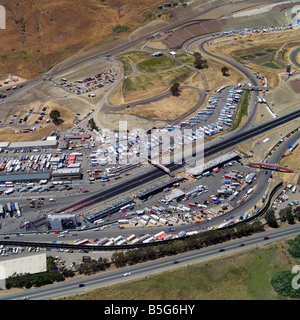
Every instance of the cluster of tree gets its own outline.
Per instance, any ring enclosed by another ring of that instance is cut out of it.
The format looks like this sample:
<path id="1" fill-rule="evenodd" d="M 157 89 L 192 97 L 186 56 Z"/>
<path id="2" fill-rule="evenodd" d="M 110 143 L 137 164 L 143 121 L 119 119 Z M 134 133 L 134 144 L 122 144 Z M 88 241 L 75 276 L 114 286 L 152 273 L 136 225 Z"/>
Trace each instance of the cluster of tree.
<path id="1" fill-rule="evenodd" d="M 53 120 L 54 124 L 58 125 L 62 123 L 62 119 L 60 119 L 61 115 L 59 111 L 55 109 L 51 111 L 49 115 L 52 120 Z"/>
<path id="2" fill-rule="evenodd" d="M 171 85 L 170 90 L 171 95 L 176 96 L 176 97 L 180 96 L 180 91 L 179 86 L 181 85 L 177 82 L 175 82 Z"/>
<path id="3" fill-rule="evenodd" d="M 296 218 L 299 222 L 300 220 L 300 206 L 298 206 L 293 209 L 293 208 L 289 206 L 284 209 L 281 209 L 279 212 L 279 216 L 281 221 L 283 222 L 287 220 L 289 224 L 294 224 Z"/>
<path id="4" fill-rule="evenodd" d="M 201 53 L 197 52 L 196 52 L 192 55 L 194 56 L 194 60 L 193 65 L 194 63 L 195 68 L 200 69 L 208 68 L 208 65 L 207 60 L 203 59 Z"/>
<path id="5" fill-rule="evenodd" d="M 294 298 L 300 298 L 300 291 L 298 287 L 298 281 L 297 283 L 298 278 L 297 274 L 291 271 L 287 270 L 281 270 L 274 275 L 271 279 L 271 284 L 276 292 L 283 296 Z M 287 250 L 292 257 L 300 259 L 300 234 L 292 240 L 288 242 L 289 246 Z M 297 288 L 294 286 L 296 281 Z M 300 263 L 300 261 L 298 261 L 298 266 Z"/>
<path id="6" fill-rule="evenodd" d="M 38 287 L 42 286 L 56 282 L 64 281 L 66 279 L 65 278 L 62 273 L 57 271 L 58 272 L 53 272 L 49 273 L 47 272 L 35 274 L 23 273 L 25 274 L 14 274 L 6 279 L 6 288 L 9 289 L 13 287 L 22 288 L 26 288 L 28 289 L 32 287 Z"/>
<path id="7" fill-rule="evenodd" d="M 124 25 L 117 24 L 116 26 L 112 28 L 112 31 L 118 33 L 129 32 L 130 28 L 128 26 Z"/>
<path id="8" fill-rule="evenodd" d="M 160 258 L 202 248 L 245 236 L 258 232 L 263 231 L 263 225 L 258 221 L 251 224 L 247 223 L 238 224 L 235 228 L 219 229 L 194 235 L 184 239 L 171 241 L 165 244 L 161 244 L 153 246 L 149 246 L 128 250 L 124 252 L 117 252 L 113 253 L 111 262 L 117 267 L 122 267 Z"/>
<path id="9" fill-rule="evenodd" d="M 280 221 L 283 222 L 288 221 L 289 224 L 294 224 L 296 218 L 299 222 L 300 220 L 300 206 L 298 206 L 293 209 L 292 207 L 288 206 L 284 209 L 281 209 L 278 213 Z M 267 224 L 271 227 L 276 228 L 278 227 L 278 223 L 275 215 L 275 211 L 272 209 L 268 209 L 265 215 L 265 217 Z"/>
<path id="10" fill-rule="evenodd" d="M 38 287 L 54 283 L 63 281 L 67 278 L 73 277 L 76 273 L 75 271 L 68 269 L 64 267 L 58 268 L 55 261 L 55 257 L 49 256 L 47 259 L 47 271 L 42 273 L 32 274 L 28 273 L 20 274 L 14 274 L 6 279 L 6 288 L 9 289 L 14 287 L 21 288 L 25 288 Z M 101 258 L 97 261 L 93 260 L 86 262 L 81 263 L 77 270 L 80 274 L 89 275 L 100 271 L 104 271 L 109 268 L 111 264 L 106 258 L 104 259 Z"/>
<path id="11" fill-rule="evenodd" d="M 230 75 L 228 73 L 229 69 L 225 66 L 221 68 L 222 75 L 227 77 L 228 76 Z"/>
<path id="12" fill-rule="evenodd" d="M 294 238 L 294 240 L 289 241 L 289 245 L 288 250 L 289 254 L 295 258 L 300 258 L 300 233 L 298 236 Z"/>
<path id="13" fill-rule="evenodd" d="M 101 258 L 97 260 L 92 260 L 81 263 L 78 269 L 79 274 L 90 275 L 96 273 L 100 271 L 104 271 L 110 267 L 111 263 L 105 258 L 103 259 Z"/>

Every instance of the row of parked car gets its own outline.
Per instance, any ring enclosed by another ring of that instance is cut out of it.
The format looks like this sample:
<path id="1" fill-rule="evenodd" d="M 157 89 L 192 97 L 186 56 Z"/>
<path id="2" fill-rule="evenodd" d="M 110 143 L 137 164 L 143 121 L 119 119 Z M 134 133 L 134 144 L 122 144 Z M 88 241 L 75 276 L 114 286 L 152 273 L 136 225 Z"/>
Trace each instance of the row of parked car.
<path id="1" fill-rule="evenodd" d="M 86 93 L 92 92 L 104 86 L 114 82 L 117 78 L 117 73 L 115 68 L 111 69 L 110 69 L 106 72 L 102 72 L 93 76 L 88 77 L 83 80 L 79 80 L 69 83 L 68 83 L 66 78 L 61 78 L 61 80 L 60 85 L 79 95 Z M 91 94 L 90 94 L 90 96 L 95 96 Z"/>

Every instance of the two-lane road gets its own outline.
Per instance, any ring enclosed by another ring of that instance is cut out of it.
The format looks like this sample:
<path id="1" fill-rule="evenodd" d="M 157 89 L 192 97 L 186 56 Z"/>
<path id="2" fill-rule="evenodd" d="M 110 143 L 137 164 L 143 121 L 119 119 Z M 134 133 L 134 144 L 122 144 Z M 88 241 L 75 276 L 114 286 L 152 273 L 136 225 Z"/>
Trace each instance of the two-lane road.
<path id="1" fill-rule="evenodd" d="M 216 245 L 170 257 L 160 259 L 116 270 L 103 272 L 98 274 L 80 279 L 74 279 L 63 282 L 50 285 L 43 287 L 20 291 L 20 292 L 5 294 L 0 296 L 0 300 L 17 300 L 21 299 L 25 296 L 34 300 L 45 300 L 76 293 L 122 282 L 128 279 L 133 279 L 150 275 L 172 269 L 173 268 L 203 261 L 230 253 L 259 246 L 276 241 L 294 237 L 300 233 L 300 223 L 283 228 L 276 229 L 262 233 L 255 234 L 251 236 L 230 241 Z M 132 273 L 129 277 L 123 277 L 126 272 Z M 179 264 L 172 264 L 175 259 L 179 261 Z M 264 237 L 269 237 L 269 240 L 264 240 Z M 79 284 L 84 284 L 84 287 L 79 287 Z M 221 253 L 219 249 L 226 249 Z"/>

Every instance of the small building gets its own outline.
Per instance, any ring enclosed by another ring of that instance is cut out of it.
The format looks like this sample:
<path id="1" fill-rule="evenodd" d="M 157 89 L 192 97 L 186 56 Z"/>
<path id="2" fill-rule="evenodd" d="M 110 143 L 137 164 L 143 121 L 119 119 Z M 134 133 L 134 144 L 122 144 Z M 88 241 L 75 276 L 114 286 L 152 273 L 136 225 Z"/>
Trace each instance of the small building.
<path id="1" fill-rule="evenodd" d="M 169 202 L 173 201 L 174 200 L 178 201 L 184 197 L 185 195 L 185 194 L 182 190 L 178 189 L 175 189 L 171 191 L 171 193 L 166 196 L 166 200 Z"/>
<path id="2" fill-rule="evenodd" d="M 77 227 L 78 226 L 77 217 L 75 213 L 66 214 L 60 213 L 56 214 L 50 214 L 47 216 L 47 220 L 50 226 L 51 230 L 56 231 L 62 231 L 68 229 L 73 229 Z"/>
<path id="3" fill-rule="evenodd" d="M 50 140 L 42 141 L 38 140 L 40 141 L 34 141 L 16 142 L 10 143 L 10 146 L 9 144 L 8 149 L 14 151 L 12 150 L 30 149 L 34 149 L 39 148 L 43 149 L 56 148 L 57 144 L 57 140 Z"/>
<path id="4" fill-rule="evenodd" d="M 8 142 L 0 142 L 0 152 L 1 152 L 7 149 L 10 143 Z"/>
<path id="5" fill-rule="evenodd" d="M 58 144 L 57 148 L 63 150 L 67 150 L 69 147 L 69 141 L 67 140 L 60 140 L 58 143 Z"/>
<path id="6" fill-rule="evenodd" d="M 92 137 L 88 134 L 81 134 L 79 135 L 68 135 L 64 136 L 64 139 L 67 140 L 74 140 L 78 139 L 82 140 L 89 139 Z"/>
<path id="7" fill-rule="evenodd" d="M 4 183 L 10 181 L 14 183 L 15 182 L 34 182 L 42 180 L 49 180 L 50 178 L 50 172 L 34 172 L 32 173 L 8 173 L 0 174 L 0 183 Z"/>
<path id="8" fill-rule="evenodd" d="M 82 174 L 80 169 L 79 167 L 76 167 L 72 168 L 63 168 L 55 170 L 52 172 L 52 176 L 53 180 L 57 181 L 70 180 L 75 180 L 80 179 L 82 178 Z"/>

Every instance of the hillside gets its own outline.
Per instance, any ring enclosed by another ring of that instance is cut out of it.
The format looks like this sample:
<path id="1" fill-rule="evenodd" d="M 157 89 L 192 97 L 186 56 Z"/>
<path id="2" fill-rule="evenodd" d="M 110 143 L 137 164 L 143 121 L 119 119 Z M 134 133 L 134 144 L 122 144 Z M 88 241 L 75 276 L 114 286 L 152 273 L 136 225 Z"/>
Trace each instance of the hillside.
<path id="1" fill-rule="evenodd" d="M 8 0 L 4 0 L 0 3 L 6 8 L 6 30 L 0 30 L 1 41 L 0 46 L 0 78 L 6 77 L 9 72 L 28 79 L 48 70 L 56 63 L 84 48 L 87 49 L 106 41 L 111 41 L 127 34 L 138 26 L 148 22 L 144 12 L 150 9 L 155 11 L 157 6 L 162 1 L 158 0 L 149 1 L 145 0 L 76 0 L 76 6 L 74 0 L 51 0 L 47 1 L 31 0 L 22 0 L 14 2 Z M 112 29 L 118 25 L 127 27 L 118 29 L 112 33 Z"/>

